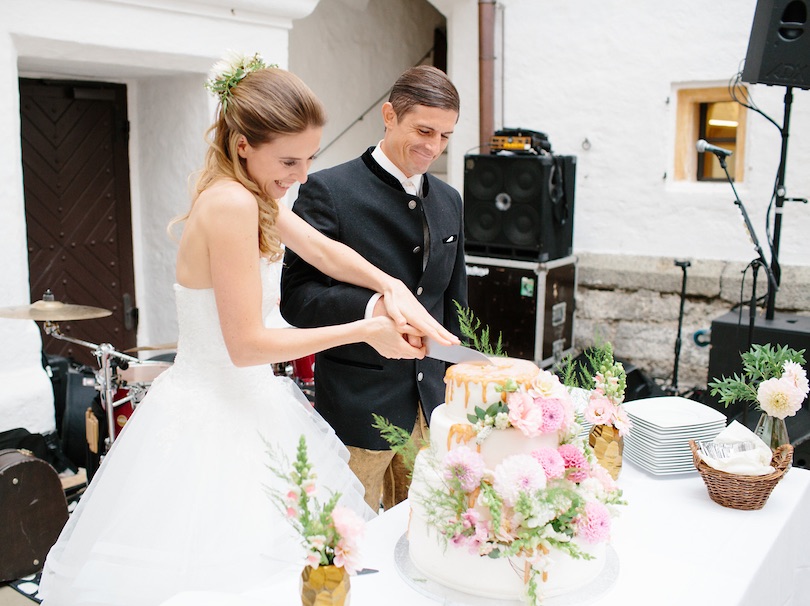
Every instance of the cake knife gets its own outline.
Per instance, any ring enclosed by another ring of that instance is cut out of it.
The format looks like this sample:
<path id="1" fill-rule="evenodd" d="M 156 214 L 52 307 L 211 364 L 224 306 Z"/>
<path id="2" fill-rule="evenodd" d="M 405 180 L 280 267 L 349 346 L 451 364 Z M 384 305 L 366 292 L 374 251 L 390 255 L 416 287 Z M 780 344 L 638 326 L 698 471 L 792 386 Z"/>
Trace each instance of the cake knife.
<path id="1" fill-rule="evenodd" d="M 425 338 L 426 356 L 436 359 L 452 363 L 471 362 L 482 362 L 487 364 L 491 363 L 490 359 L 484 354 L 476 350 L 460 345 L 443 345 L 430 338 Z"/>

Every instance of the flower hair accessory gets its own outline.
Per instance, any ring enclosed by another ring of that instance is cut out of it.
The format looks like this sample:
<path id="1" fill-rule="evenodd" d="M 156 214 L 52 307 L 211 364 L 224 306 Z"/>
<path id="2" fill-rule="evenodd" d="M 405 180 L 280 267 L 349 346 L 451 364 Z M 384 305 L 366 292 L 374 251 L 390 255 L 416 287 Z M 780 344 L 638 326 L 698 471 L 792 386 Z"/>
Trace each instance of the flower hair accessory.
<path id="1" fill-rule="evenodd" d="M 251 72 L 270 67 L 278 67 L 274 64 L 268 66 L 258 53 L 250 56 L 229 50 L 225 57 L 212 67 L 211 76 L 205 83 L 206 88 L 218 97 L 222 105 L 223 112 L 227 111 L 227 106 L 232 94 L 232 89 Z"/>

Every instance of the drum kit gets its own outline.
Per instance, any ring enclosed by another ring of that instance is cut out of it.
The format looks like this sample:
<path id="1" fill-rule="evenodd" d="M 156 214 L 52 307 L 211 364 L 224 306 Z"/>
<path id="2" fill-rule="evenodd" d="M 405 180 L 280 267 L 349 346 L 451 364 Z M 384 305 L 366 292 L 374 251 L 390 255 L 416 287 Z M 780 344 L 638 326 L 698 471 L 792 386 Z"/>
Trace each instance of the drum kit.
<path id="1" fill-rule="evenodd" d="M 118 351 L 109 343 L 97 344 L 65 335 L 60 331 L 59 322 L 103 318 L 111 315 L 112 311 L 96 307 L 63 303 L 55 300 L 54 295 L 48 289 L 41 300 L 28 305 L 0 308 L 0 318 L 31 320 L 43 322 L 43 330 L 48 336 L 89 348 L 98 362 L 98 368 L 95 372 L 95 388 L 99 393 L 99 401 L 104 411 L 107 433 L 103 446 L 103 452 L 95 453 L 102 456 L 107 453 L 121 429 L 145 394 L 156 377 L 171 366 L 171 362 L 152 360 L 143 360 L 128 354 L 137 352 L 139 348 L 125 352 Z M 93 427 L 91 414 L 88 410 L 87 437 L 91 452 L 98 449 L 98 426 Z M 161 349 L 174 349 L 176 344 L 168 344 Z M 141 349 L 158 349 L 154 347 Z"/>
<path id="2" fill-rule="evenodd" d="M 176 350 L 176 343 L 139 347 L 124 351 L 118 351 L 109 343 L 97 344 L 65 335 L 60 331 L 59 322 L 103 318 L 111 315 L 112 311 L 103 308 L 62 303 L 56 300 L 48 289 L 41 300 L 28 305 L 0 308 L 0 318 L 31 320 L 42 322 L 44 331 L 48 336 L 89 348 L 97 361 L 99 367 L 94 373 L 95 388 L 99 393 L 99 400 L 104 412 L 106 431 L 102 452 L 96 452 L 99 448 L 99 434 L 98 421 L 89 409 L 86 429 L 89 449 L 101 458 L 107 453 L 123 427 L 145 395 L 154 380 L 174 362 L 165 360 L 143 360 L 129 354 L 141 351 L 161 351 Z M 274 374 L 288 377 L 298 385 L 310 402 L 314 402 L 314 371 L 315 355 L 310 355 L 293 361 L 273 365 Z"/>

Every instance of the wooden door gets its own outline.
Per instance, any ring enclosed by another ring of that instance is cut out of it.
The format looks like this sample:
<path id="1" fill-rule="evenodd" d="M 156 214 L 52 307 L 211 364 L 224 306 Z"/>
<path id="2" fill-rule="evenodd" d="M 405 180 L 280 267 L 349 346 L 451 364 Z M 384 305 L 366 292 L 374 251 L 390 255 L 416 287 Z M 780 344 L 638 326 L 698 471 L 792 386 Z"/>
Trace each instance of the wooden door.
<path id="1" fill-rule="evenodd" d="M 119 84 L 20 79 L 21 136 L 31 292 L 31 302 L 41 299 L 49 288 L 59 302 L 105 308 L 113 312 L 108 318 L 63 321 L 58 324 L 63 334 L 96 344 L 109 343 L 119 351 L 136 346 L 137 310 L 135 302 L 128 158 L 128 124 L 125 86 Z M 78 362 L 97 366 L 91 348 L 44 336 L 43 346 L 45 353 L 72 357 Z"/>

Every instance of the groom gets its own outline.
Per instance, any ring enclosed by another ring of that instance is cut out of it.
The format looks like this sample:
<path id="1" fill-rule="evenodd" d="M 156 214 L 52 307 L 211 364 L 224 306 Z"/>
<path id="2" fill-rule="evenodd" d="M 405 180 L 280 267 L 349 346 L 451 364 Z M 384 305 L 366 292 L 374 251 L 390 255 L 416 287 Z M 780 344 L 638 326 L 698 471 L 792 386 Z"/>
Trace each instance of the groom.
<path id="1" fill-rule="evenodd" d="M 458 192 L 426 171 L 444 151 L 458 119 L 460 102 L 456 88 L 440 69 L 420 65 L 401 74 L 382 109 L 385 131 L 383 139 L 359 158 L 313 174 L 301 186 L 293 210 L 325 235 L 344 243 L 410 288 L 430 313 L 448 329 L 460 337 L 459 323 L 453 302 L 467 306 L 467 283 L 464 257 L 462 201 Z M 315 406 L 350 450 L 350 466 L 366 488 L 366 502 L 377 512 L 381 503 L 386 510 L 407 497 L 408 472 L 373 425 L 372 412 L 380 415 L 395 425 L 412 431 L 416 440 L 427 439 L 427 423 L 434 408 L 443 402 L 445 363 L 429 358 L 422 360 L 394 360 L 383 358 L 366 344 L 338 347 L 315 355 Z M 381 294 L 329 279 L 288 249 L 283 263 L 281 313 L 290 324 L 300 327 L 331 325 L 386 313 Z"/>

